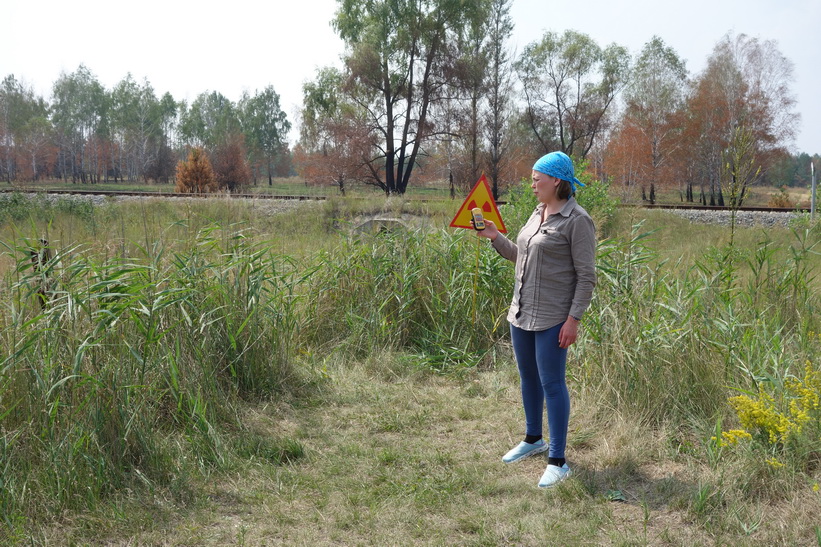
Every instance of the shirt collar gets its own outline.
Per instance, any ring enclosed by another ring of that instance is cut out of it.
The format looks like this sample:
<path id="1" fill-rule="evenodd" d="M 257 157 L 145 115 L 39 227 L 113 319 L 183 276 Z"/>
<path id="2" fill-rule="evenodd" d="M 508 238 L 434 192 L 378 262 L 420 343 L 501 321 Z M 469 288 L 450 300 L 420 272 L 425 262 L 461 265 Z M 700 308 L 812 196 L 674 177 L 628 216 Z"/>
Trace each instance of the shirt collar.
<path id="1" fill-rule="evenodd" d="M 560 211 L 560 214 L 565 217 L 570 217 L 571 213 L 576 206 L 576 202 L 575 198 L 571 196 L 563 207 Z"/>
<path id="2" fill-rule="evenodd" d="M 571 196 L 559 211 L 559 215 L 560 214 L 565 217 L 570 217 L 571 214 L 577 203 L 574 197 Z M 537 207 L 536 211 L 538 211 L 540 215 L 545 208 L 545 204 L 540 202 Z"/>

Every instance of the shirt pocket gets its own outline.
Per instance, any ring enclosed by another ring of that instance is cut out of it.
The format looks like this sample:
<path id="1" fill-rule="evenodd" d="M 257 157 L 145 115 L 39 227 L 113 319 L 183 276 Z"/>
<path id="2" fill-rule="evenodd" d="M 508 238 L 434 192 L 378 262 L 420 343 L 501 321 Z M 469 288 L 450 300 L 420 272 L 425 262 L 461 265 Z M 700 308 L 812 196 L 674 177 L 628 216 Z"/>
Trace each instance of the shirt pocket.
<path id="1" fill-rule="evenodd" d="M 557 228 L 548 226 L 540 228 L 538 245 L 541 256 L 550 260 L 554 260 L 558 257 L 564 257 L 569 255 L 569 243 L 566 238 Z"/>

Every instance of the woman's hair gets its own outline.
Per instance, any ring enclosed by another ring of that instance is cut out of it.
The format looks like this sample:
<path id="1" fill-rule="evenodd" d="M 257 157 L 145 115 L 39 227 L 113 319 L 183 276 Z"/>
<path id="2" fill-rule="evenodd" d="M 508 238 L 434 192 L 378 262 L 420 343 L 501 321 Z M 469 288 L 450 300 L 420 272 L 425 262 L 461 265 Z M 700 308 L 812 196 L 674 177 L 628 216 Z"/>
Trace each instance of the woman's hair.
<path id="1" fill-rule="evenodd" d="M 557 188 L 556 194 L 558 199 L 562 200 L 569 199 L 574 193 L 570 182 L 560 179 L 559 178 L 560 182 Z"/>

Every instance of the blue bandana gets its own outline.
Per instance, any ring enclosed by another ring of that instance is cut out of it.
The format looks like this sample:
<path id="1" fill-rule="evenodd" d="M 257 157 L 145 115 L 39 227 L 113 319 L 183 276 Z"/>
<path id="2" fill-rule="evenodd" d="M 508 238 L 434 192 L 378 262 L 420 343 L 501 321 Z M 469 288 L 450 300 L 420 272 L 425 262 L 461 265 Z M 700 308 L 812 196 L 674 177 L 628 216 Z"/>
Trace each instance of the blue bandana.
<path id="1" fill-rule="evenodd" d="M 562 152 L 556 151 L 543 156 L 534 164 L 533 170 L 554 177 L 567 181 L 571 184 L 572 192 L 575 193 L 577 186 L 585 187 L 574 175 L 574 169 L 572 161 L 567 155 Z"/>

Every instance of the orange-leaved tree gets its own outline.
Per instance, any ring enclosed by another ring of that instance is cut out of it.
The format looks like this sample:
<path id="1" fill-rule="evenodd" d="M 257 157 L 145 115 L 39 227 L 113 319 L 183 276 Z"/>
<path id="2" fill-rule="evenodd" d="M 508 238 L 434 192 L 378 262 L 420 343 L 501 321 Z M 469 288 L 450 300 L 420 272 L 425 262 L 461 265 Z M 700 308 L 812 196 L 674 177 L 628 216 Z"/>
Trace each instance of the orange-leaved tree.
<path id="1" fill-rule="evenodd" d="M 648 153 L 646 144 L 641 130 L 630 116 L 624 116 L 615 128 L 603 152 L 604 173 L 614 182 L 613 189 L 619 190 L 623 201 L 629 201 L 633 196 L 634 190 L 641 184 L 641 177 Z"/>
<path id="2" fill-rule="evenodd" d="M 213 154 L 213 170 L 219 189 L 234 192 L 240 190 L 248 184 L 251 179 L 251 172 L 246 157 L 244 138 L 241 134 L 235 134 L 230 136 L 220 145 L 216 149 Z"/>
<path id="3" fill-rule="evenodd" d="M 303 107 L 300 140 L 294 151 L 294 160 L 297 170 L 307 184 L 335 184 L 343 195 L 349 182 L 360 182 L 377 186 L 386 190 L 378 174 L 371 170 L 368 158 L 372 157 L 375 144 L 371 129 L 365 118 L 365 111 L 341 91 L 344 83 L 343 75 L 337 69 L 328 68 L 318 71 L 316 81 L 303 84 Z"/>
<path id="4" fill-rule="evenodd" d="M 677 178 L 672 159 L 681 142 L 680 138 L 687 77 L 685 65 L 676 52 L 655 35 L 644 47 L 636 62 L 631 76 L 632 82 L 626 93 L 625 125 L 631 126 L 637 130 L 639 170 L 637 180 L 642 189 L 643 198 L 648 199 L 644 187 L 649 186 L 649 202 L 655 202 L 656 187 L 661 184 L 671 184 Z"/>
<path id="5" fill-rule="evenodd" d="M 217 190 L 217 182 L 210 163 L 203 149 L 195 147 L 191 151 L 187 160 L 179 162 L 176 169 L 176 192 L 181 193 L 208 193 Z"/>
<path id="6" fill-rule="evenodd" d="M 698 159 L 695 172 L 709 187 L 710 205 L 724 205 L 724 192 L 731 192 L 729 206 L 739 207 L 745 198 L 747 187 L 756 183 L 788 148 L 795 134 L 799 116 L 794 110 L 796 100 L 789 86 L 793 78 L 793 65 L 778 49 L 775 42 L 759 40 L 742 34 L 736 37 L 728 34 L 715 47 L 703 72 L 696 78 L 688 106 L 688 124 L 692 128 L 684 128 L 692 137 L 685 140 L 691 147 L 690 156 Z M 706 196 L 701 200 L 706 203 Z"/>

